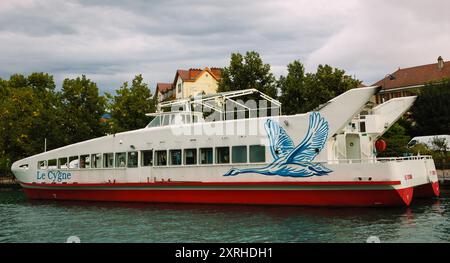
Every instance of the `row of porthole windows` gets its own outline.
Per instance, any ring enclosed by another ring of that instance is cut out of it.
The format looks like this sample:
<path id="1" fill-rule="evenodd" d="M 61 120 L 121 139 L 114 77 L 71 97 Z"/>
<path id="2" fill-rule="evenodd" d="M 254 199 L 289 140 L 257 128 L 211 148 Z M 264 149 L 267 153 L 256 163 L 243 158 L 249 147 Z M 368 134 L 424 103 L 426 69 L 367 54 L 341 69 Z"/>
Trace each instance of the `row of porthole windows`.
<path id="1" fill-rule="evenodd" d="M 266 147 L 262 145 L 240 145 L 242 146 L 200 148 L 164 150 L 144 150 L 140 151 L 140 164 L 142 167 L 153 166 L 168 166 L 191 165 L 226 164 L 233 163 L 237 164 L 254 163 L 265 163 Z M 139 151 L 132 151 L 128 152 L 106 153 L 89 154 L 77 156 L 66 157 L 55 159 L 38 161 L 38 169 L 77 169 L 100 168 L 111 168 L 115 167 L 120 168 L 136 168 L 139 164 Z"/>

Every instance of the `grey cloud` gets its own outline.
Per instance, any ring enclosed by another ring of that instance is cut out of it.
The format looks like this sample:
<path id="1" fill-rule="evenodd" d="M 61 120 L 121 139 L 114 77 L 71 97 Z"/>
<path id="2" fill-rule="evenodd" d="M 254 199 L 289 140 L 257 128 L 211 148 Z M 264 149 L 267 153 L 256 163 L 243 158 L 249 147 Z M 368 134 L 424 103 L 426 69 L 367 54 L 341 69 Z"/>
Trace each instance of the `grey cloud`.
<path id="1" fill-rule="evenodd" d="M 164 1 L 48 0 L 3 0 L 0 4 L 0 76 L 4 77 L 17 72 L 45 71 L 54 74 L 58 81 L 70 76 L 85 74 L 97 82 L 103 91 L 110 91 L 119 87 L 122 82 L 130 80 L 135 74 L 143 73 L 144 77 L 153 87 L 156 82 L 171 81 L 177 68 L 212 66 L 226 66 L 231 52 L 259 51 L 266 63 L 271 63 L 275 75 L 285 74 L 287 63 L 300 58 L 312 71 L 318 63 L 327 63 L 341 67 L 367 82 L 378 78 L 398 61 L 405 63 L 426 63 L 435 56 L 432 52 L 417 52 L 421 48 L 430 48 L 429 42 L 437 44 L 448 39 L 444 36 L 439 40 L 436 32 L 443 31 L 450 20 L 438 10 L 439 4 L 424 4 L 420 1 L 408 1 L 407 9 L 401 8 L 406 2 L 372 1 L 361 1 L 355 0 L 339 2 L 329 0 L 243 1 L 180 1 Z M 414 22 L 414 30 L 403 30 L 410 21 Z M 448 51 L 443 43 L 439 48 L 444 57 Z M 417 56 L 404 56 L 408 52 L 416 52 Z M 398 43 L 407 43 L 407 48 Z"/>

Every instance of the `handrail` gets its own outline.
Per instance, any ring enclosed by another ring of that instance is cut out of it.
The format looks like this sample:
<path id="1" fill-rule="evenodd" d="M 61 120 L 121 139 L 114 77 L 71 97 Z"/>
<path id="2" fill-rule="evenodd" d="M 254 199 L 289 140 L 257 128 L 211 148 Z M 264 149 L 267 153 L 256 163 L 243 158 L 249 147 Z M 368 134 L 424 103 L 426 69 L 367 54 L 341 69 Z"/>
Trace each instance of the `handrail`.
<path id="1" fill-rule="evenodd" d="M 422 155 L 420 156 L 396 157 L 384 157 L 380 158 L 364 159 L 343 159 L 331 160 L 320 162 L 321 163 L 336 164 L 340 164 L 345 163 L 343 164 L 362 163 L 377 163 L 382 162 L 380 163 L 393 162 L 400 162 L 410 160 L 432 160 L 432 156 L 428 155 Z"/>

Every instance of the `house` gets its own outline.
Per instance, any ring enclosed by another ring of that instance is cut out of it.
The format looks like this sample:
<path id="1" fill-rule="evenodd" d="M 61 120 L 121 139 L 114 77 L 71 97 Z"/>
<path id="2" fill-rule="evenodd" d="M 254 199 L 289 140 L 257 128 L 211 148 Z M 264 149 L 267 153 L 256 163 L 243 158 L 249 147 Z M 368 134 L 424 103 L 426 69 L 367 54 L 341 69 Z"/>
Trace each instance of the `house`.
<path id="1" fill-rule="evenodd" d="M 192 68 L 188 70 L 184 70 L 180 69 L 176 71 L 174 79 L 172 83 L 158 83 L 156 90 L 156 93 L 158 97 L 158 102 L 169 99 L 179 99 L 193 97 L 202 94 L 213 94 L 217 92 L 218 85 L 221 75 L 221 68 L 209 68 L 207 67 L 203 69 Z"/>
<path id="2" fill-rule="evenodd" d="M 387 75 L 382 79 L 373 84 L 375 86 L 381 86 L 382 88 L 380 92 L 375 99 L 376 103 L 379 104 L 392 98 L 408 96 L 412 95 L 412 90 L 423 87 L 426 83 L 434 81 L 440 81 L 446 78 L 450 79 L 450 61 L 445 62 L 441 56 L 439 56 L 437 62 L 437 63 L 418 66 L 409 68 L 399 69 L 393 73 Z"/>
<path id="3" fill-rule="evenodd" d="M 173 93 L 173 83 L 157 83 L 156 90 L 155 94 L 156 94 L 158 102 L 174 99 L 175 97 Z"/>

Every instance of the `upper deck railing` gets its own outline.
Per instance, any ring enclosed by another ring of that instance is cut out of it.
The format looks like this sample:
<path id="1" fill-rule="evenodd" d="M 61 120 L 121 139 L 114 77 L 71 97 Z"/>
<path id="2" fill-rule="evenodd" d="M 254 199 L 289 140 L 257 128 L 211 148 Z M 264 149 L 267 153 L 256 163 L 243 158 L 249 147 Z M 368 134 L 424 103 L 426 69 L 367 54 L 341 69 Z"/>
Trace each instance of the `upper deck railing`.
<path id="1" fill-rule="evenodd" d="M 379 163 L 396 162 L 400 162 L 412 160 L 432 160 L 432 156 L 426 155 L 420 155 L 422 156 L 417 156 L 397 157 L 384 157 L 380 158 L 362 159 L 346 159 L 330 160 L 322 163 L 335 164 L 342 164 L 363 163 Z"/>

